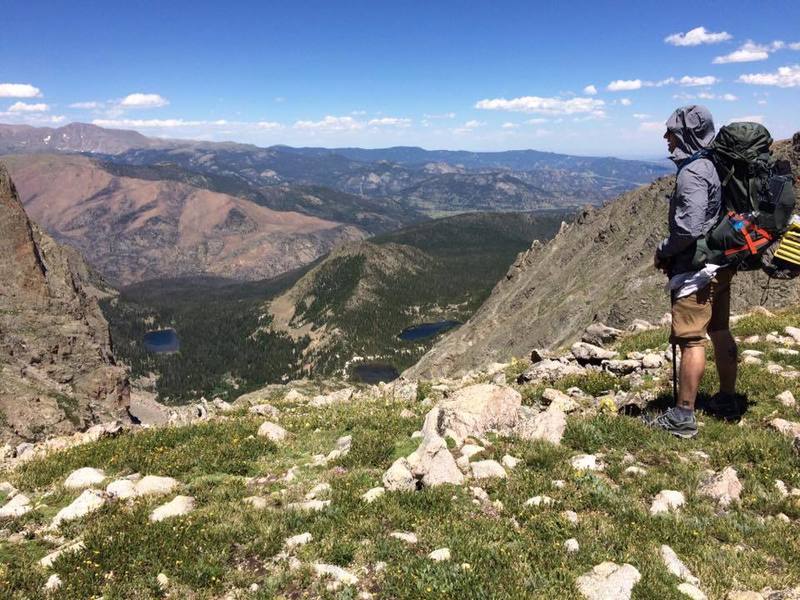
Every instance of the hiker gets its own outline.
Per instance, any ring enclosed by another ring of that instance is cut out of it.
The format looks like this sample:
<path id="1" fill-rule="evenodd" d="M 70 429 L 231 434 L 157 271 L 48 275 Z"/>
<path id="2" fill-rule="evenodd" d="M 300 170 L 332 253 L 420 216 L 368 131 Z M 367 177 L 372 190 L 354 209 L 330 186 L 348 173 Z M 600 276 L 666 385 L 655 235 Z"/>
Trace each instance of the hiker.
<path id="1" fill-rule="evenodd" d="M 715 131 L 712 115 L 706 107 L 697 104 L 676 109 L 667 121 L 664 137 L 667 141 L 671 159 L 677 166 L 677 177 L 669 208 L 669 236 L 658 245 L 654 260 L 655 266 L 670 277 L 672 327 L 670 341 L 682 349 L 675 406 L 647 421 L 650 426 L 684 438 L 694 437 L 698 431 L 694 412 L 698 388 L 706 366 L 705 343 L 707 334 L 712 340 L 721 390 L 709 403 L 734 411 L 737 370 L 737 346 L 729 328 L 731 282 L 735 269 L 710 265 L 699 271 L 692 268 L 697 243 L 717 222 L 723 210 L 720 179 L 714 164 L 705 154 L 714 139 Z"/>

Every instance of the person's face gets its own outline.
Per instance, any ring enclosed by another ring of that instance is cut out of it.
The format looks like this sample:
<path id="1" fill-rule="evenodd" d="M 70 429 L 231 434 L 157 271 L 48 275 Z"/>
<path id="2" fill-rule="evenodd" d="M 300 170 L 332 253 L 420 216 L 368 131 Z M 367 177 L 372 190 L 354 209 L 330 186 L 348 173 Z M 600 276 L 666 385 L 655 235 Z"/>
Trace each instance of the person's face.
<path id="1" fill-rule="evenodd" d="M 668 150 L 671 154 L 676 149 L 678 144 L 678 139 L 671 131 L 666 131 L 663 137 L 667 140 L 668 146 Z"/>

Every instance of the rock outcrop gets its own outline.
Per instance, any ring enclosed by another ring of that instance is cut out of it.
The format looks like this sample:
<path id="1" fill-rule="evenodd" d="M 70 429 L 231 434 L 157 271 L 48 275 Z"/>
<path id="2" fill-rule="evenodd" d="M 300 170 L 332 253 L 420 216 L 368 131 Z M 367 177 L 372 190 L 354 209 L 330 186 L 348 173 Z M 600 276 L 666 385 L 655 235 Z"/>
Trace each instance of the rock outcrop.
<path id="1" fill-rule="evenodd" d="M 521 253 L 486 301 L 467 323 L 446 335 L 413 367 L 404 373 L 409 378 L 430 378 L 459 375 L 493 361 L 506 362 L 512 358 L 526 356 L 532 348 L 560 347 L 576 340 L 588 325 L 599 320 L 612 327 L 627 327 L 639 316 L 656 323 L 669 308 L 669 297 L 663 292 L 664 276 L 651 266 L 656 244 L 666 235 L 667 205 L 666 199 L 674 184 L 674 178 L 666 177 L 626 194 L 600 208 L 586 208 L 553 239 L 545 244 L 535 241 L 527 252 Z M 759 271 L 737 275 L 732 307 L 739 312 L 761 303 L 766 276 Z M 800 279 L 792 282 L 772 281 L 766 306 L 787 306 L 800 299 Z M 800 176 L 800 153 L 790 140 L 775 144 L 775 155 L 790 162 L 796 176 Z M 591 341 L 602 341 L 602 335 L 593 335 Z"/>
<path id="2" fill-rule="evenodd" d="M 34 441 L 85 429 L 92 425 L 128 417 L 129 385 L 125 370 L 115 363 L 107 324 L 99 308 L 91 285 L 85 281 L 86 267 L 74 251 L 61 247 L 28 219 L 7 171 L 0 164 L 0 323 L 0 442 Z"/>

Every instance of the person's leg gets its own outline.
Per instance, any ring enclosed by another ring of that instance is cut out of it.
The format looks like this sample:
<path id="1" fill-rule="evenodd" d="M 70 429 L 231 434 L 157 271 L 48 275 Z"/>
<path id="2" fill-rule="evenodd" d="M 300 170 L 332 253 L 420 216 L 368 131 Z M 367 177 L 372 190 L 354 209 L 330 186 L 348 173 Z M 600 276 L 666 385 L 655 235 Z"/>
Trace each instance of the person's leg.
<path id="1" fill-rule="evenodd" d="M 738 352 L 737 345 L 729 329 L 709 332 L 714 348 L 715 362 L 719 377 L 720 383 L 720 393 L 730 395 L 735 394 L 736 383 L 738 368 L 737 360 Z"/>
<path id="2" fill-rule="evenodd" d="M 677 406 L 683 410 L 694 411 L 697 393 L 706 365 L 705 347 L 703 343 L 681 344 L 681 357 L 679 383 L 679 392 L 677 400 Z"/>

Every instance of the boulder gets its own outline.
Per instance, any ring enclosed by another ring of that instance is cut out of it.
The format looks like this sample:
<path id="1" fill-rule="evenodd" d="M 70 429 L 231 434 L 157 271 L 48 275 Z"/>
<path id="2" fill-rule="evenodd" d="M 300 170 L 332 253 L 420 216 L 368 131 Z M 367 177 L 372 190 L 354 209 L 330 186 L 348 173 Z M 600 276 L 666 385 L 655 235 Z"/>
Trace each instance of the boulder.
<path id="1" fill-rule="evenodd" d="M 408 463 L 414 476 L 420 479 L 423 485 L 427 487 L 433 487 L 444 484 L 462 485 L 464 476 L 458 467 L 443 438 L 434 434 L 424 439 L 418 449 L 408 457 Z"/>
<path id="2" fill-rule="evenodd" d="M 620 376 L 631 374 L 642 367 L 642 363 L 640 360 L 630 359 L 618 360 L 613 360 L 603 361 L 602 365 L 605 370 L 615 375 Z"/>
<path id="3" fill-rule="evenodd" d="M 30 499 L 25 495 L 21 493 L 16 493 L 5 505 L 0 508 L 0 518 L 15 518 L 24 515 L 32 510 Z"/>
<path id="4" fill-rule="evenodd" d="M 603 562 L 577 579 L 576 584 L 580 593 L 588 600 L 630 600 L 633 587 L 641 580 L 641 575 L 637 569 L 628 563 L 621 565 L 611 562 Z"/>
<path id="5" fill-rule="evenodd" d="M 563 411 L 558 408 L 551 405 L 544 411 L 535 415 L 520 419 L 514 430 L 515 434 L 522 439 L 527 440 L 542 440 L 555 444 L 559 444 L 566 428 L 566 416 Z"/>
<path id="6" fill-rule="evenodd" d="M 57 574 L 51 574 L 50 576 L 44 585 L 42 589 L 46 592 L 53 592 L 59 589 L 62 585 L 62 581 Z"/>
<path id="7" fill-rule="evenodd" d="M 287 431 L 279 425 L 269 421 L 265 421 L 259 428 L 256 435 L 263 437 L 267 437 L 270 441 L 277 442 L 284 440 L 287 436 Z"/>
<path id="8" fill-rule="evenodd" d="M 597 346 L 603 346 L 620 338 L 624 333 L 622 330 L 611 327 L 599 322 L 587 327 L 582 336 L 581 341 Z"/>
<path id="9" fill-rule="evenodd" d="M 472 463 L 471 468 L 473 478 L 479 480 L 483 479 L 502 478 L 506 478 L 507 475 L 505 470 L 496 460 L 485 460 Z"/>
<path id="10" fill-rule="evenodd" d="M 617 357 L 617 353 L 589 343 L 583 342 L 578 342 L 572 345 L 571 350 L 572 354 L 579 364 L 584 365 L 594 364 L 599 365 L 605 360 L 610 360 Z"/>
<path id="11" fill-rule="evenodd" d="M 600 461 L 596 455 L 588 454 L 581 455 L 577 455 L 570 460 L 570 463 L 573 469 L 579 471 L 602 471 L 604 468 L 604 464 Z"/>
<path id="12" fill-rule="evenodd" d="M 126 500 L 138 496 L 134 482 L 128 479 L 118 479 L 108 484 L 105 491 L 110 495 L 121 500 Z"/>
<path id="13" fill-rule="evenodd" d="M 477 384 L 460 389 L 449 399 L 441 402 L 426 415 L 422 431 L 425 436 L 434 435 L 444 436 L 449 435 L 461 441 L 467 437 L 480 437 L 488 431 L 507 431 L 516 424 L 518 411 L 521 405 L 521 395 L 512 388 L 488 384 Z"/>
<path id="14" fill-rule="evenodd" d="M 567 553 L 575 553 L 579 551 L 580 547 L 578 541 L 574 538 L 569 538 L 564 543 L 564 548 Z"/>
<path id="15" fill-rule="evenodd" d="M 297 502 L 288 504 L 286 509 L 310 512 L 319 512 L 331 505 L 331 500 L 322 500 L 314 499 L 301 502 Z"/>
<path id="16" fill-rule="evenodd" d="M 770 426 L 778 432 L 790 437 L 795 437 L 800 436 L 800 423 L 790 421 L 783 419 L 777 418 L 770 421 Z"/>
<path id="17" fill-rule="evenodd" d="M 151 522 L 158 522 L 166 519 L 186 515 L 195 509 L 195 501 L 194 497 L 178 495 L 174 499 L 167 503 L 161 505 L 152 511 L 149 518 Z"/>
<path id="18" fill-rule="evenodd" d="M 642 367 L 645 369 L 657 369 L 661 367 L 665 363 L 663 356 L 655 353 L 646 353 L 641 360 L 642 360 Z"/>
<path id="19" fill-rule="evenodd" d="M 536 363 L 530 368 L 520 375 L 517 380 L 519 384 L 527 383 L 554 382 L 567 376 L 584 374 L 587 371 L 581 366 L 565 361 L 546 359 Z"/>
<path id="20" fill-rule="evenodd" d="M 136 494 L 140 496 L 155 495 L 165 495 L 170 493 L 179 485 L 178 481 L 171 477 L 156 476 L 152 475 L 147 475 L 137 482 L 135 485 Z"/>
<path id="21" fill-rule="evenodd" d="M 549 506 L 553 505 L 555 501 L 551 497 L 547 496 L 533 496 L 525 501 L 524 506 L 538 507 L 541 506 Z"/>
<path id="22" fill-rule="evenodd" d="M 569 396 L 558 390 L 551 388 L 546 388 L 542 394 L 542 403 L 560 410 L 565 413 L 569 413 L 579 408 L 578 403 Z"/>
<path id="23" fill-rule="evenodd" d="M 333 579 L 336 583 L 346 585 L 355 585 L 359 582 L 358 577 L 341 567 L 334 565 L 317 563 L 313 565 L 315 573 L 320 577 L 328 577 Z"/>
<path id="24" fill-rule="evenodd" d="M 106 503 L 107 499 L 106 495 L 100 491 L 92 489 L 87 489 L 69 505 L 61 509 L 55 516 L 51 524 L 51 528 L 58 528 L 62 523 L 81 518 L 99 509 Z"/>
<path id="25" fill-rule="evenodd" d="M 712 475 L 705 480 L 698 489 L 698 494 L 713 498 L 720 506 L 726 507 L 735 501 L 739 501 L 742 490 L 742 485 L 737 475 L 737 471 L 731 467 L 727 467 L 720 472 Z"/>
<path id="26" fill-rule="evenodd" d="M 279 410 L 273 406 L 269 404 L 258 404 L 250 407 L 247 411 L 251 414 L 258 415 L 258 416 L 275 418 L 280 414 Z"/>
<path id="27" fill-rule="evenodd" d="M 791 326 L 787 326 L 784 330 L 787 336 L 791 338 L 794 342 L 800 344 L 800 328 Z"/>
<path id="28" fill-rule="evenodd" d="M 39 565 L 44 568 L 49 569 L 58 558 L 63 555 L 69 553 L 79 552 L 85 549 L 85 544 L 81 541 L 77 541 L 65 545 L 48 554 L 39 560 Z"/>
<path id="29" fill-rule="evenodd" d="M 386 490 L 384 487 L 374 487 L 364 493 L 361 497 L 366 503 L 371 503 L 383 496 Z"/>
<path id="30" fill-rule="evenodd" d="M 412 545 L 418 543 L 418 538 L 414 533 L 406 532 L 390 532 L 390 537 L 394 538 Z"/>
<path id="31" fill-rule="evenodd" d="M 451 558 L 451 554 L 449 548 L 440 548 L 431 552 L 428 556 L 429 559 L 436 562 L 449 561 Z"/>
<path id="32" fill-rule="evenodd" d="M 304 532 L 306 533 L 296 535 L 286 539 L 284 543 L 285 547 L 290 550 L 307 544 L 313 540 L 313 535 L 309 532 Z"/>
<path id="33" fill-rule="evenodd" d="M 66 489 L 85 489 L 100 484 L 106 479 L 106 475 L 102 470 L 89 467 L 83 467 L 71 472 L 63 484 Z"/>
<path id="34" fill-rule="evenodd" d="M 777 395 L 776 400 L 786 407 L 796 407 L 796 400 L 792 392 L 787 390 Z"/>
<path id="35" fill-rule="evenodd" d="M 382 481 L 386 490 L 391 491 L 415 491 L 417 487 L 416 479 L 412 473 L 406 459 L 401 458 L 396 460 L 390 468 L 383 474 Z"/>
<path id="36" fill-rule="evenodd" d="M 501 460 L 502 465 L 507 468 L 512 470 L 523 460 L 516 457 L 506 454 Z"/>

